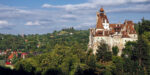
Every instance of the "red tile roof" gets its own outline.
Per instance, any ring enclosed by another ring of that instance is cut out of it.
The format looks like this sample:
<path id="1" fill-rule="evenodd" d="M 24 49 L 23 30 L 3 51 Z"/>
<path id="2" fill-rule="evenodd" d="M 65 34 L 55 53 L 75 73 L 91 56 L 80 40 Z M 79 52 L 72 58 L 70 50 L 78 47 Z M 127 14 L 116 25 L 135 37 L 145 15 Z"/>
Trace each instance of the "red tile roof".
<path id="1" fill-rule="evenodd" d="M 105 19 L 108 24 L 109 22 L 107 16 L 103 13 L 104 9 L 102 7 L 100 10 L 101 12 L 97 14 L 98 18 L 98 22 L 97 23 L 96 28 L 100 29 L 104 29 L 103 25 L 101 24 L 104 23 Z"/>
<path id="2" fill-rule="evenodd" d="M 100 16 L 98 17 L 98 21 L 96 27 L 96 28 L 100 29 L 104 29 L 103 25 L 102 24 L 102 20 Z"/>
<path id="3" fill-rule="evenodd" d="M 17 52 L 14 52 L 10 54 L 8 58 L 9 60 L 13 58 L 15 54 L 17 58 L 18 54 Z"/>
<path id="4" fill-rule="evenodd" d="M 5 64 L 7 65 L 11 65 L 11 63 L 7 61 Z"/>
<path id="5" fill-rule="evenodd" d="M 98 36 L 107 36 L 115 34 L 115 32 L 119 33 L 120 34 L 121 32 L 123 38 L 124 37 L 129 37 L 129 34 L 136 34 L 136 32 L 134 28 L 134 24 L 133 21 L 127 21 L 127 20 L 123 23 L 125 24 L 109 24 L 110 31 L 109 29 L 108 31 L 104 29 L 103 24 L 105 21 L 105 19 L 108 24 L 109 22 L 106 15 L 105 16 L 104 10 L 102 7 L 100 10 L 100 13 L 97 13 L 98 21 L 96 27 L 96 29 L 102 29 L 104 30 L 99 30 L 94 33 L 93 34 L 93 35 Z"/>

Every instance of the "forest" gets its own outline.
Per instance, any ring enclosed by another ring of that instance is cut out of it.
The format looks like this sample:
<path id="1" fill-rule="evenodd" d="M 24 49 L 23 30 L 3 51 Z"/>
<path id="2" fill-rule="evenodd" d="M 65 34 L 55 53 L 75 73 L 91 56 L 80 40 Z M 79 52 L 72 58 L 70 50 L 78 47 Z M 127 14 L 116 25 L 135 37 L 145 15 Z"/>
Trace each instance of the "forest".
<path id="1" fill-rule="evenodd" d="M 0 67 L 0 74 L 5 75 L 150 75 L 150 20 L 146 20 L 142 19 L 142 21 L 134 25 L 138 35 L 138 40 L 134 42 L 127 42 L 121 56 L 117 56 L 118 52 L 118 47 L 113 47 L 111 52 L 108 46 L 105 42 L 101 42 L 99 47 L 98 48 L 96 55 L 93 55 L 92 50 L 88 49 L 87 50 L 88 45 L 88 41 L 89 31 L 87 30 L 76 30 L 73 28 L 63 29 L 60 31 L 55 31 L 52 33 L 45 34 L 41 35 L 35 34 L 37 35 L 23 35 L 25 36 L 20 35 L 0 34 L 0 50 L 2 50 L 11 49 L 16 51 L 33 52 L 41 52 L 40 54 L 36 55 L 33 54 L 29 57 L 25 59 L 18 59 L 14 65 L 14 69 L 5 68 L 4 66 Z"/>

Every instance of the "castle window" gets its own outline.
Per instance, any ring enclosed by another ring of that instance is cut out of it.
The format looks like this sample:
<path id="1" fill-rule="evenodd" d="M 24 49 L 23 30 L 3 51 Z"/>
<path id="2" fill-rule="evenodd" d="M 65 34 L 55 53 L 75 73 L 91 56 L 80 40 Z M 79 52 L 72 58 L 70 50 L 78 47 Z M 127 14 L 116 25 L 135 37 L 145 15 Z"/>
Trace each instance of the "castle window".
<path id="1" fill-rule="evenodd" d="M 101 35 L 99 36 L 103 35 L 103 32 L 98 32 L 98 35 Z"/>
<path id="2" fill-rule="evenodd" d="M 117 26 L 119 27 L 119 23 Z"/>
<path id="3" fill-rule="evenodd" d="M 103 34 L 99 32 L 98 34 Z"/>

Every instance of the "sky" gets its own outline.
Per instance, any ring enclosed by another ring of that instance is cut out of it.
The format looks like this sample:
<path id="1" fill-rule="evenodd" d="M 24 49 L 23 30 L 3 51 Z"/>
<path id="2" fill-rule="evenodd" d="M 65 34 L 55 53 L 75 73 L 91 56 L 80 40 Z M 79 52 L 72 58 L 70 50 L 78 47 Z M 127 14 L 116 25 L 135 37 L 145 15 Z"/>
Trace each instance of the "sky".
<path id="1" fill-rule="evenodd" d="M 7 34 L 44 34 L 53 32 L 55 30 L 60 30 L 64 28 L 75 27 L 73 28 L 81 30 L 84 29 L 88 29 L 96 26 L 96 12 L 99 12 L 100 7 L 103 7 L 108 18 L 110 23 L 122 23 L 126 20 L 131 20 L 135 23 L 138 23 L 143 17 L 148 20 L 150 20 L 150 0 L 0 0 L 0 33 Z"/>

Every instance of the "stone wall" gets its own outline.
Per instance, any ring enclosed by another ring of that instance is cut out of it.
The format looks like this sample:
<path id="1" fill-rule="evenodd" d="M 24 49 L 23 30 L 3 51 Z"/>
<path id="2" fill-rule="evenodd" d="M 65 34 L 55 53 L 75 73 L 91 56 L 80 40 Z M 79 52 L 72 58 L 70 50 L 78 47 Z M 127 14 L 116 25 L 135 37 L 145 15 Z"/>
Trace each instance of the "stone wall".
<path id="1" fill-rule="evenodd" d="M 106 36 L 94 36 L 92 35 L 93 33 L 91 28 L 89 39 L 89 46 L 88 47 L 92 49 L 93 49 L 93 53 L 96 54 L 96 51 L 101 41 L 104 40 L 106 44 L 108 44 L 110 48 L 111 52 L 112 51 L 112 47 L 114 46 L 118 46 L 119 50 L 118 56 L 119 55 L 120 56 L 122 52 L 122 50 L 125 46 L 125 43 L 129 41 L 136 41 L 137 39 L 137 35 L 136 34 L 132 35 L 128 35 L 132 37 L 130 38 L 122 38 L 121 35 Z"/>

